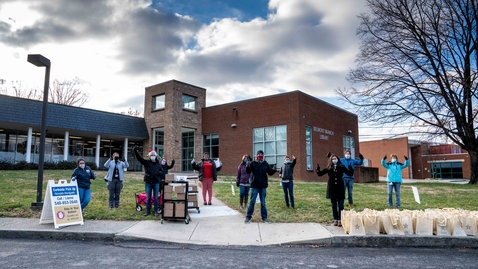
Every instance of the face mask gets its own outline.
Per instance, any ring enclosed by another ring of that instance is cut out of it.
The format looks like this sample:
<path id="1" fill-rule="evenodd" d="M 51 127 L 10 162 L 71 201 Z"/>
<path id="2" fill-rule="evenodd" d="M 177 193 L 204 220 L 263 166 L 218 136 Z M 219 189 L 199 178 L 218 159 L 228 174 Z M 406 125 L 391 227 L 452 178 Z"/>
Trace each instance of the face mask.
<path id="1" fill-rule="evenodd" d="M 78 166 L 82 169 L 86 168 L 85 167 L 85 164 L 81 164 Z"/>
<path id="2" fill-rule="evenodd" d="M 248 158 L 245 158 L 243 162 L 246 163 L 248 162 Z"/>
<path id="3" fill-rule="evenodd" d="M 349 154 L 345 154 L 345 158 L 348 159 L 350 159 L 351 155 Z"/>
<path id="4" fill-rule="evenodd" d="M 397 159 L 392 159 L 392 161 L 391 159 L 392 163 L 396 163 L 397 161 Z"/>
<path id="5" fill-rule="evenodd" d="M 117 157 L 116 155 L 114 158 L 115 161 L 118 161 L 119 159 L 118 155 Z"/>
<path id="6" fill-rule="evenodd" d="M 263 160 L 263 156 L 257 156 L 257 159 L 258 161 L 262 161 Z"/>
<path id="7" fill-rule="evenodd" d="M 338 160 L 337 159 L 333 159 L 332 162 L 333 164 L 337 164 L 338 162 Z"/>
<path id="8" fill-rule="evenodd" d="M 166 161 L 162 161 L 161 164 L 164 165 L 166 164 Z"/>
<path id="9" fill-rule="evenodd" d="M 290 160 L 285 160 L 285 163 L 288 164 L 290 163 Z"/>
<path id="10" fill-rule="evenodd" d="M 150 155 L 150 159 L 153 161 L 156 160 L 156 156 L 152 155 L 151 157 Z"/>

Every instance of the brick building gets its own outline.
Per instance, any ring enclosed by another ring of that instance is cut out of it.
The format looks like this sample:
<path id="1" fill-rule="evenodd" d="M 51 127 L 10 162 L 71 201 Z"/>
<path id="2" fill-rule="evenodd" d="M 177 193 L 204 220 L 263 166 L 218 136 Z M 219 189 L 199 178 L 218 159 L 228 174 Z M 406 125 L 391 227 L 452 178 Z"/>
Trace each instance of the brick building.
<path id="1" fill-rule="evenodd" d="M 326 177 L 319 178 L 315 173 L 316 163 L 320 163 L 321 167 L 326 167 L 326 155 L 329 151 L 342 157 L 344 149 L 351 149 L 353 156 L 358 157 L 358 120 L 356 115 L 299 91 L 295 91 L 214 106 L 206 107 L 206 89 L 175 80 L 171 80 L 145 88 L 144 119 L 81 108 L 50 104 L 47 123 L 47 145 L 45 161 L 74 160 L 79 156 L 83 156 L 88 160 L 96 162 L 100 167 L 112 152 L 116 151 L 129 160 L 132 170 L 140 170 L 142 166 L 134 161 L 131 151 L 133 145 L 142 145 L 144 155 L 150 149 L 154 149 L 169 160 L 176 159 L 176 164 L 171 172 L 191 172 L 190 162 L 194 158 L 199 161 L 204 151 L 210 152 L 211 158 L 219 158 L 224 165 L 221 174 L 234 175 L 243 155 L 248 154 L 254 155 L 260 149 L 265 152 L 265 158 L 270 164 L 278 167 L 283 163 L 284 155 L 296 155 L 297 165 L 294 172 L 296 179 L 304 181 L 327 181 Z M 37 101 L 0 95 L 0 104 L 16 104 L 12 109 L 11 116 L 0 113 L 0 159 L 8 155 L 15 161 L 23 160 L 30 161 L 37 160 L 40 120 L 41 116 L 33 118 L 27 116 L 40 112 L 41 102 Z M 69 119 L 67 126 L 58 117 Z M 88 121 L 77 115 L 87 115 Z"/>
<path id="2" fill-rule="evenodd" d="M 409 140 L 407 136 L 401 138 L 359 142 L 362 154 L 369 160 L 369 166 L 378 167 L 379 171 L 379 176 L 384 177 L 387 175 L 387 170 L 381 166 L 381 160 L 385 154 L 390 158 L 390 154 L 397 154 L 399 162 L 404 162 L 404 155 L 409 157 L 410 161 L 410 167 L 402 170 L 402 176 L 405 178 L 422 179 L 431 178 L 470 178 L 470 163 L 468 154 L 456 145 L 445 144 L 435 145 L 423 141 Z"/>
<path id="3" fill-rule="evenodd" d="M 282 164 L 285 155 L 295 155 L 298 163 L 295 169 L 296 179 L 307 181 L 319 181 L 314 171 L 318 161 L 324 168 L 326 164 L 326 155 L 329 150 L 341 156 L 344 149 L 349 148 L 355 153 L 359 151 L 355 144 L 358 132 L 358 123 L 357 116 L 304 93 L 296 91 L 209 107 L 205 107 L 206 89 L 173 80 L 145 88 L 145 121 L 151 137 L 144 141 L 144 149 L 150 146 L 169 159 L 181 160 L 181 165 L 173 167 L 172 172 L 191 171 L 190 161 L 194 158 L 197 160 L 201 158 L 203 152 L 209 152 L 212 158 L 219 158 L 224 164 L 221 174 L 234 175 L 244 153 L 254 156 L 258 149 L 265 151 L 265 159 L 272 165 L 278 167 Z M 319 180 L 325 181 L 326 177 Z"/>

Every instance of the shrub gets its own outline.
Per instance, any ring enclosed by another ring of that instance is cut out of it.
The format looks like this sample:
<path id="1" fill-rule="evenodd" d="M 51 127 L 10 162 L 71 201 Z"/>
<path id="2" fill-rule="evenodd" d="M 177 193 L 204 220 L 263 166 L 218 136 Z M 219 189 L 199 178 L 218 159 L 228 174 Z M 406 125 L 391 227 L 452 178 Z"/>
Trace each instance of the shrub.
<path id="1" fill-rule="evenodd" d="M 13 168 L 13 167 L 12 163 L 9 162 L 5 160 L 1 160 L 0 163 L 0 170 L 12 170 Z"/>
<path id="2" fill-rule="evenodd" d="M 13 165 L 13 170 L 37 170 L 38 168 L 38 164 L 34 163 L 30 163 L 25 161 L 21 161 Z"/>
<path id="3" fill-rule="evenodd" d="M 61 161 L 56 164 L 58 170 L 71 170 L 75 169 L 77 165 L 76 166 L 76 161 Z"/>

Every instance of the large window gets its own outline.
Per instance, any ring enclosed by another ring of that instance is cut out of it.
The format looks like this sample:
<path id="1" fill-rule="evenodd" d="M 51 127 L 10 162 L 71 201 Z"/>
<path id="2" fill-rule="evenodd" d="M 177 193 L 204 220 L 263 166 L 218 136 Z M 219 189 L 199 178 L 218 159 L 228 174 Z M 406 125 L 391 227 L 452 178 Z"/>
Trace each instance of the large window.
<path id="1" fill-rule="evenodd" d="M 182 108 L 185 109 L 196 111 L 196 100 L 197 98 L 193 96 L 183 94 L 182 97 Z"/>
<path id="2" fill-rule="evenodd" d="M 343 136 L 343 152 L 347 151 L 345 150 L 350 150 L 351 152 L 351 157 L 354 158 L 355 158 L 355 147 L 354 138 L 350 136 Z"/>
<path id="3" fill-rule="evenodd" d="M 184 171 L 192 171 L 191 161 L 194 157 L 194 130 L 183 130 L 182 135 L 182 157 L 181 170 Z M 198 161 L 200 160 L 195 160 Z"/>
<path id="4" fill-rule="evenodd" d="M 432 163 L 430 169 L 432 172 L 431 176 L 433 177 L 431 178 L 443 178 L 447 179 L 458 178 L 463 178 L 463 175 L 462 162 L 442 162 L 440 163 Z"/>
<path id="5" fill-rule="evenodd" d="M 154 142 L 153 140 L 155 150 L 159 156 L 164 157 L 164 128 L 158 128 L 154 130 Z"/>
<path id="6" fill-rule="evenodd" d="M 165 94 L 161 94 L 153 97 L 153 110 L 165 109 Z"/>
<path id="7" fill-rule="evenodd" d="M 260 128 L 253 128 L 253 150 L 254 154 L 259 150 L 263 150 L 265 159 L 269 164 L 276 164 L 276 167 L 283 163 L 285 155 L 287 155 L 287 130 L 286 125 L 279 125 L 281 126 L 276 126 Z"/>
<path id="8" fill-rule="evenodd" d="M 203 152 L 209 152 L 210 158 L 219 158 L 219 134 L 209 134 L 203 136 Z"/>
<path id="9" fill-rule="evenodd" d="M 312 153 L 312 127 L 310 126 L 306 126 L 306 162 L 307 170 L 313 170 Z"/>

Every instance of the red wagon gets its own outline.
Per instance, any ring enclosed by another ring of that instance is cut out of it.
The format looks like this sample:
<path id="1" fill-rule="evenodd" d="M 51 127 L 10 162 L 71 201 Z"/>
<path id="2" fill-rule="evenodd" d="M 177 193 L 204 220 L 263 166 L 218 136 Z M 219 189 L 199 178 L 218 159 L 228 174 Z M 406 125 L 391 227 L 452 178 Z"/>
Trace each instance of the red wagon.
<path id="1" fill-rule="evenodd" d="M 142 205 L 146 205 L 147 198 L 146 193 L 147 192 L 137 192 L 136 194 L 135 192 L 136 206 L 136 211 L 141 211 L 142 209 Z M 162 196 L 159 192 L 159 203 L 161 209 L 162 207 L 163 202 L 162 200 Z M 151 196 L 151 205 L 155 204 L 154 203 L 154 196 Z"/>

